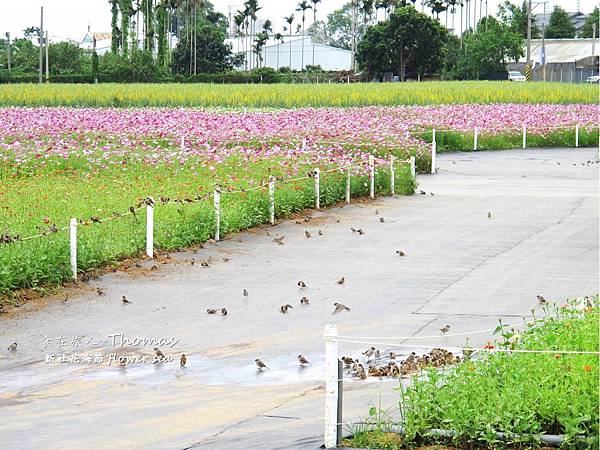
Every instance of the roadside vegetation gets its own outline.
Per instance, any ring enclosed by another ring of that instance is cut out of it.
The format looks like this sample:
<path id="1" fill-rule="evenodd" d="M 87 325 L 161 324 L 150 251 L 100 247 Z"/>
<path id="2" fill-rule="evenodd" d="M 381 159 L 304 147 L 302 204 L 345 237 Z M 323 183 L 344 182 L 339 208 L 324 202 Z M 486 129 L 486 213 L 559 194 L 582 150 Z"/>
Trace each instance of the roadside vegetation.
<path id="1" fill-rule="evenodd" d="M 396 449 L 414 447 L 426 444 L 450 445 L 459 448 L 536 448 L 544 446 L 541 435 L 560 435 L 562 448 L 599 448 L 599 355 L 548 353 L 491 353 L 472 356 L 449 371 L 426 370 L 412 378 L 409 384 L 398 388 L 400 395 L 400 419 L 393 419 L 391 414 L 372 407 L 367 423 L 354 430 L 354 437 L 346 444 L 355 447 Z M 549 306 L 534 315 L 535 323 L 528 323 L 522 332 L 512 329 L 497 329 L 498 339 L 487 346 L 500 349 L 581 351 L 598 352 L 599 326 L 598 296 L 584 300 L 569 302 L 561 306 Z M 431 429 L 445 430 L 453 435 L 445 437 L 433 436 Z M 505 439 L 500 439 L 497 433 L 505 433 Z"/>

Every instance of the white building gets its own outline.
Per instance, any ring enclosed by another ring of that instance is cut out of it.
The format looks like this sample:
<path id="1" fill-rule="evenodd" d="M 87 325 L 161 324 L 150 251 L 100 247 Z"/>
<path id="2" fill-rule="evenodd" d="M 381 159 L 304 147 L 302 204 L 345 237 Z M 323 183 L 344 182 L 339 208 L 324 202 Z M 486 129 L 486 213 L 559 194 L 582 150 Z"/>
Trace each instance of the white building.
<path id="1" fill-rule="evenodd" d="M 545 39 L 545 48 L 546 64 L 559 63 L 576 62 L 592 56 L 598 56 L 600 53 L 600 41 L 597 37 L 595 40 L 589 38 L 583 39 Z M 541 64 L 542 54 L 542 39 L 531 39 L 531 58 L 537 65 Z M 526 55 L 519 60 L 519 62 L 526 63 Z"/>
<path id="2" fill-rule="evenodd" d="M 322 44 L 313 43 L 310 37 L 305 37 L 284 37 L 284 43 L 279 43 L 271 38 L 268 42 L 262 52 L 262 67 L 270 67 L 276 70 L 282 67 L 289 67 L 293 70 L 301 70 L 302 66 L 313 65 L 320 65 L 325 71 L 349 70 L 351 66 L 351 51 Z M 246 61 L 255 61 L 256 57 L 255 53 L 251 51 L 244 51 L 243 39 L 232 38 L 228 40 L 232 47 L 232 52 L 245 54 Z"/>
<path id="3" fill-rule="evenodd" d="M 111 50 L 111 46 L 112 34 L 109 32 L 90 32 L 88 26 L 88 31 L 82 40 L 80 44 L 81 48 L 92 51 L 93 47 L 93 42 L 95 37 L 96 43 L 96 53 L 99 55 L 109 52 Z"/>

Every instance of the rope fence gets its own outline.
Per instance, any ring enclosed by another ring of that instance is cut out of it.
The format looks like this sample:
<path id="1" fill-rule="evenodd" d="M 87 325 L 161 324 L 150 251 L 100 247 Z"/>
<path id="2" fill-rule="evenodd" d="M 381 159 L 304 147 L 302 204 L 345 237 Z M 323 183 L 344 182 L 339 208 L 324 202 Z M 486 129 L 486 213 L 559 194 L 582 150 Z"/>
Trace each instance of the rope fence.
<path id="1" fill-rule="evenodd" d="M 487 345 L 483 347 L 461 346 L 449 346 L 437 343 L 426 345 L 402 344 L 390 342 L 396 340 L 419 339 L 439 339 L 443 336 L 366 337 L 359 336 L 355 337 L 339 335 L 337 325 L 329 324 L 324 327 L 325 353 L 325 397 L 324 440 L 324 448 L 334 448 L 340 445 L 342 434 L 342 426 L 349 424 L 343 421 L 343 395 L 344 365 L 339 352 L 339 343 L 378 345 L 394 348 L 431 349 L 439 346 L 448 349 L 463 351 L 469 354 L 476 352 L 484 353 L 527 354 L 576 355 L 592 355 L 600 357 L 600 351 L 548 349 L 520 349 L 498 348 L 493 345 Z M 464 336 L 484 333 L 501 329 L 543 322 L 543 318 L 528 322 L 523 321 L 517 324 L 502 325 L 495 328 L 443 335 L 444 338 L 455 336 Z"/>
<path id="2" fill-rule="evenodd" d="M 174 199 L 159 197 L 159 204 L 164 205 L 197 203 L 213 197 L 214 225 L 214 241 L 221 241 L 221 224 L 222 220 L 221 195 L 237 195 L 259 190 L 268 189 L 269 205 L 269 223 L 274 225 L 276 216 L 275 209 L 275 196 L 277 183 L 285 185 L 314 178 L 315 209 L 321 209 L 321 175 L 333 173 L 345 173 L 346 178 L 345 189 L 345 201 L 350 204 L 351 192 L 351 182 L 352 164 L 324 170 L 317 168 L 310 171 L 307 175 L 295 178 L 279 180 L 273 176 L 269 176 L 268 181 L 247 189 L 227 190 L 216 184 L 213 191 L 202 196 L 198 195 L 193 198 Z M 148 258 L 153 258 L 155 249 L 154 236 L 155 222 L 154 213 L 157 203 L 153 197 L 149 196 L 139 202 L 137 206 L 132 206 L 125 212 L 120 213 L 116 212 L 106 218 L 93 217 L 88 220 L 70 218 L 69 225 L 59 228 L 53 225 L 48 230 L 38 234 L 25 237 L 15 236 L 10 236 L 6 233 L 0 236 L 0 244 L 11 244 L 41 238 L 68 230 L 69 234 L 69 262 L 71 270 L 71 278 L 76 282 L 78 278 L 77 230 L 79 226 L 88 225 L 92 223 L 100 224 L 130 215 L 136 216 L 136 212 L 146 207 L 146 228 L 145 253 Z M 411 178 L 416 179 L 415 160 L 414 156 L 406 160 L 398 160 L 392 155 L 389 161 L 389 169 L 391 192 L 394 196 L 396 172 L 395 167 L 397 163 L 410 164 Z M 370 155 L 368 163 L 369 191 L 370 198 L 375 198 L 376 192 L 375 180 L 376 172 L 374 156 Z"/>

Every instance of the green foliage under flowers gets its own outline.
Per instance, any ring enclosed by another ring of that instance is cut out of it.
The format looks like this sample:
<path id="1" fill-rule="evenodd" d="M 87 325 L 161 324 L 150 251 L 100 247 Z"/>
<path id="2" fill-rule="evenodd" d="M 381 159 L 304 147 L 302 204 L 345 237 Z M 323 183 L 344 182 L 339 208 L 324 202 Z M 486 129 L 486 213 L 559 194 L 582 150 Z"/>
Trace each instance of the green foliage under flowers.
<path id="1" fill-rule="evenodd" d="M 564 435 L 561 448 L 599 448 L 599 355 L 545 353 L 498 353 L 473 356 L 448 371 L 429 369 L 413 377 L 410 384 L 398 388 L 401 395 L 399 423 L 386 415 L 383 420 L 371 421 L 371 430 L 359 429 L 350 443 L 370 448 L 413 448 L 423 444 L 442 443 L 464 448 L 538 448 L 543 446 L 539 435 Z M 499 326 L 496 331 L 499 339 L 493 344 L 500 349 L 586 351 L 599 352 L 599 305 L 597 296 L 586 301 L 573 300 L 559 307 L 553 305 L 546 307 L 524 326 L 524 331 L 520 332 L 512 328 Z M 389 431 L 402 429 L 393 445 L 377 447 L 383 436 L 390 442 Z M 454 434 L 453 438 L 436 438 L 427 432 L 431 429 L 451 430 Z M 507 433 L 508 438 L 502 441 L 497 438 L 498 432 Z M 370 411 L 370 418 L 379 413 Z"/>

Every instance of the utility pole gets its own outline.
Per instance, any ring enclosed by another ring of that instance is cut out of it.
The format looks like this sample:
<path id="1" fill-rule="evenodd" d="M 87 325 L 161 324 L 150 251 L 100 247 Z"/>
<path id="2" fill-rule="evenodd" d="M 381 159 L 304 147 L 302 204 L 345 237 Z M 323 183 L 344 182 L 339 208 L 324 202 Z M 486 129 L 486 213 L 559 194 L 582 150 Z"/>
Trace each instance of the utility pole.
<path id="1" fill-rule="evenodd" d="M 594 23 L 592 25 L 592 56 L 594 56 L 595 52 L 595 47 L 596 33 L 596 29 L 597 25 L 598 24 Z M 10 69 L 10 58 L 9 60 L 9 71 Z"/>
<path id="2" fill-rule="evenodd" d="M 10 33 L 8 32 L 5 33 L 7 40 L 7 67 L 9 75 L 10 77 L 11 69 L 11 50 Z"/>
<path id="3" fill-rule="evenodd" d="M 43 5 L 41 8 L 41 13 L 40 28 L 38 33 L 39 53 L 39 76 L 38 80 L 41 85 L 42 81 L 43 61 L 43 41 L 44 37 L 43 28 Z"/>
<path id="4" fill-rule="evenodd" d="M 46 74 L 46 83 L 49 83 L 49 45 L 48 30 L 46 30 L 45 41 L 45 54 Z"/>
<path id="5" fill-rule="evenodd" d="M 546 6 L 546 2 L 543 2 L 543 9 L 542 32 L 542 49 L 541 47 L 542 55 L 541 60 L 542 68 L 543 80 L 545 83 L 546 79 L 546 60 L 545 37 L 545 22 Z"/>
<path id="6" fill-rule="evenodd" d="M 526 59 L 527 63 L 526 63 L 529 67 L 531 64 L 531 20 L 532 4 L 532 0 L 528 0 L 527 19 L 527 44 Z"/>

